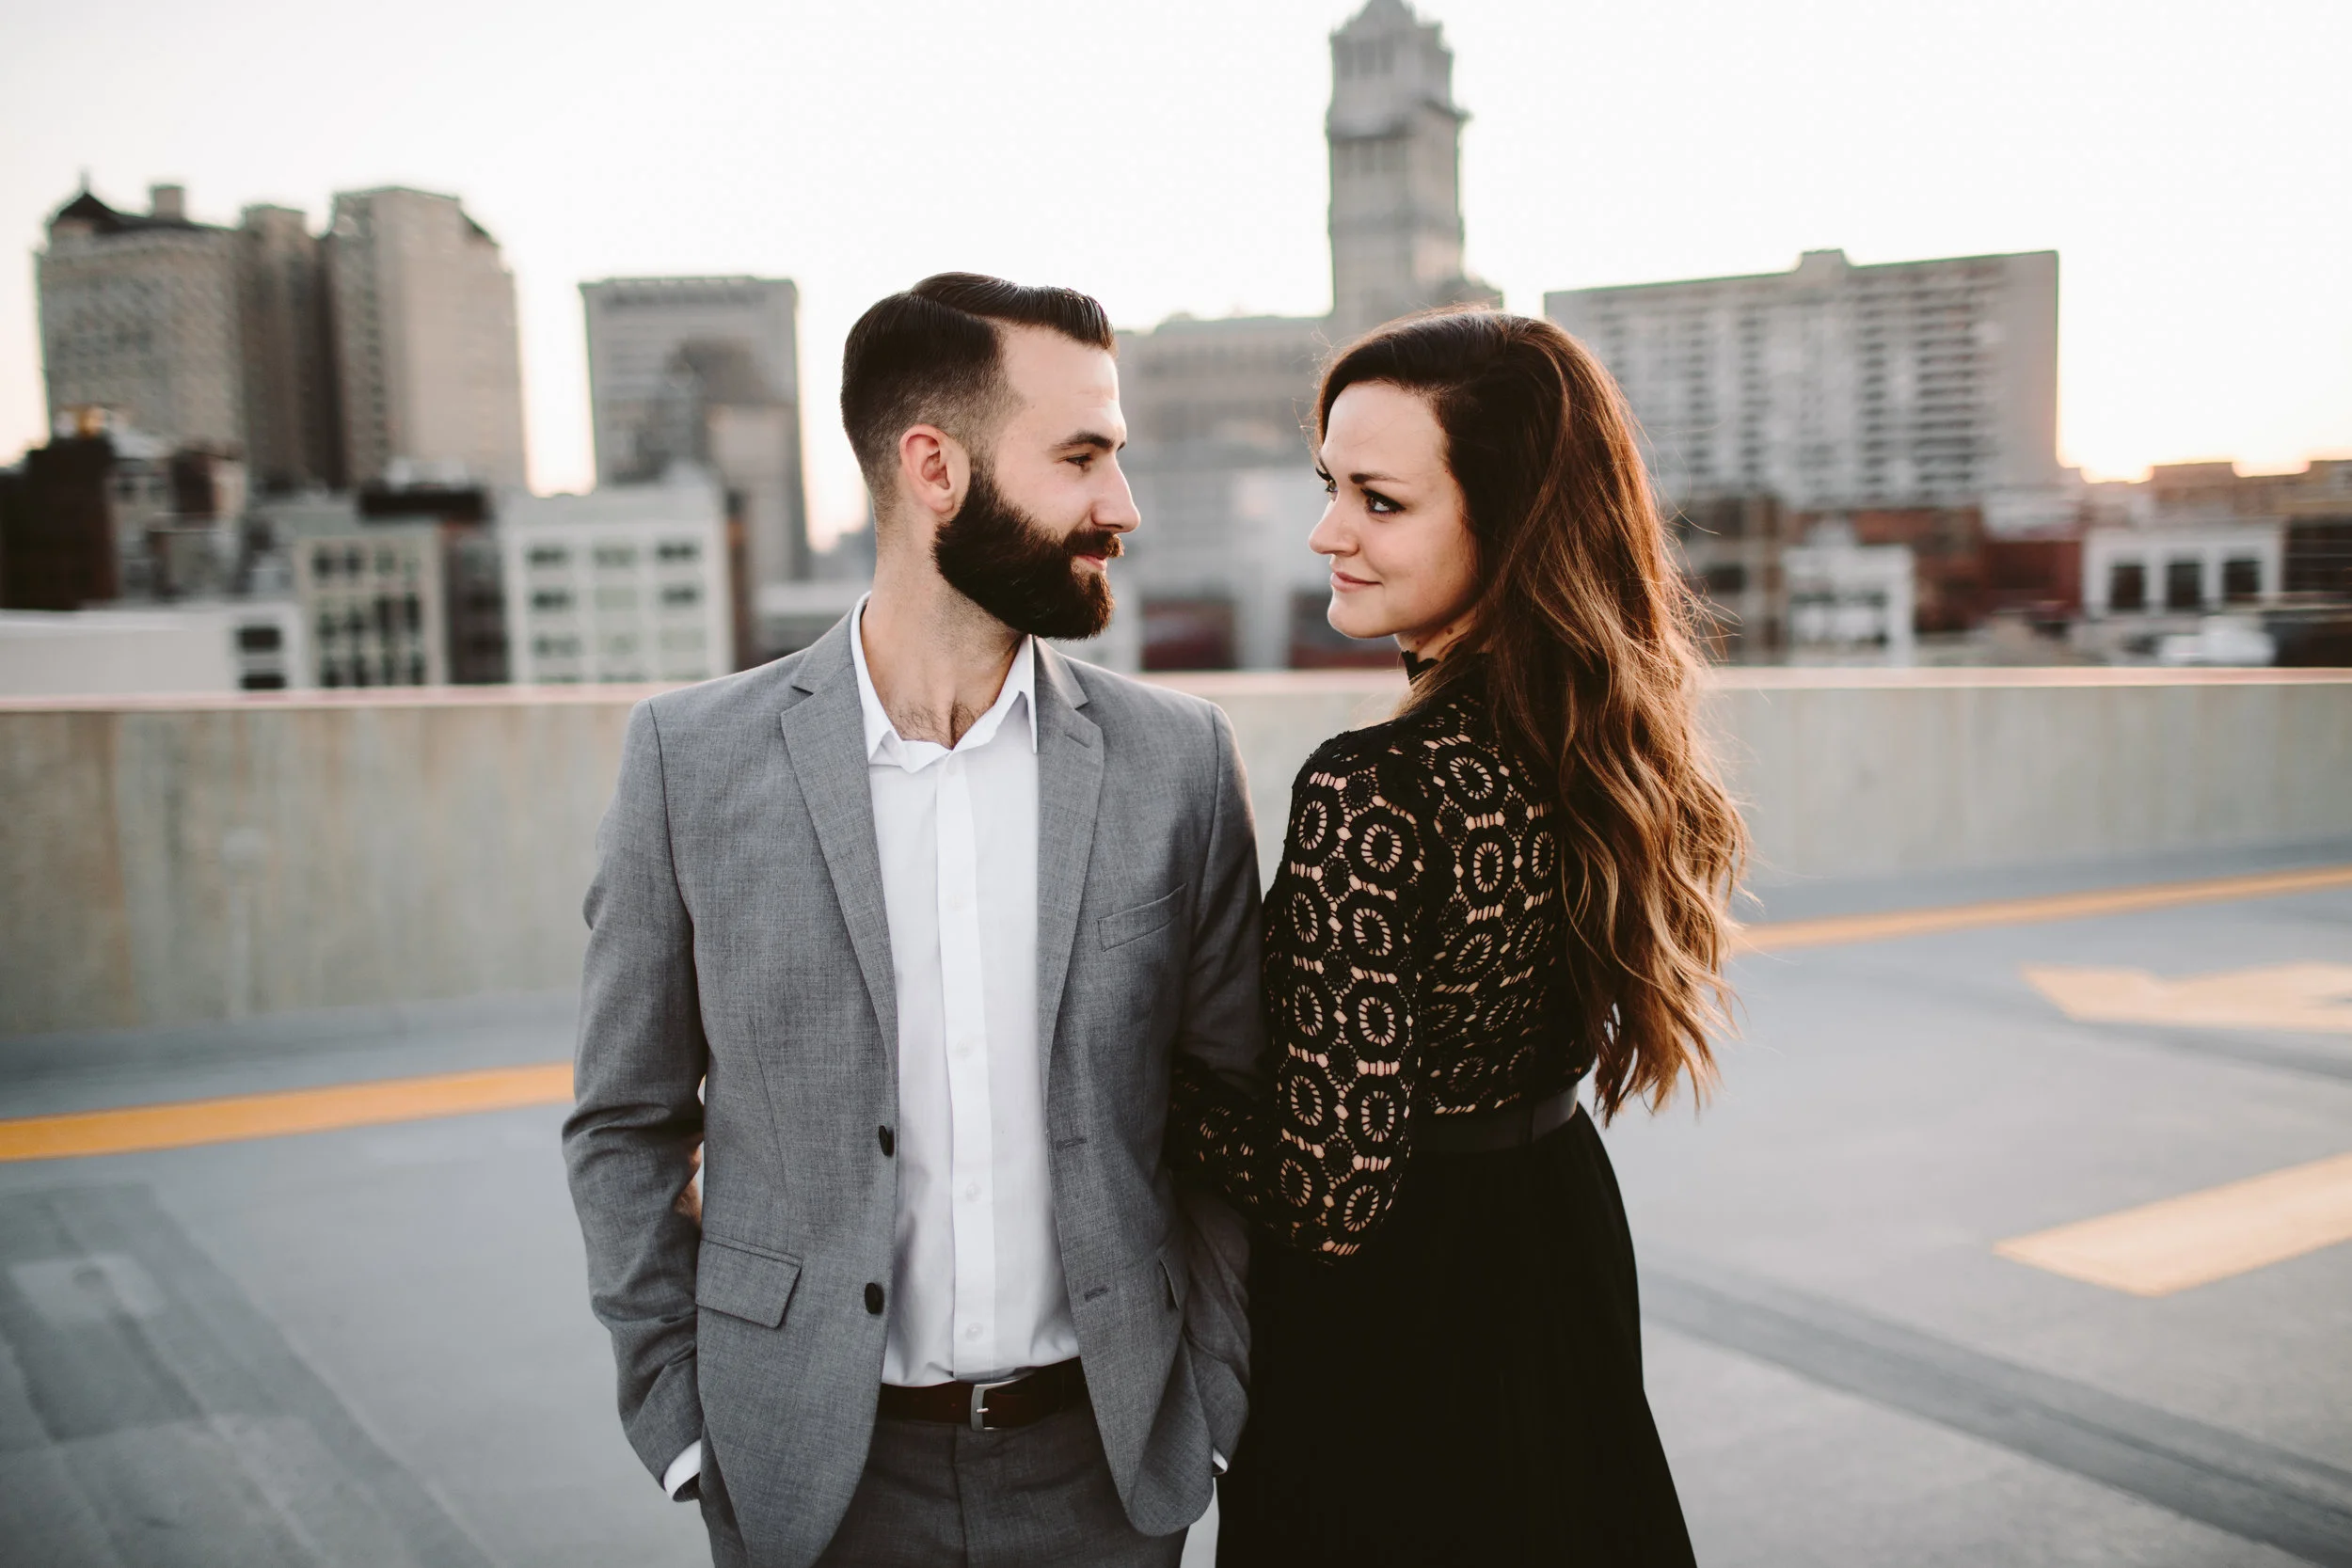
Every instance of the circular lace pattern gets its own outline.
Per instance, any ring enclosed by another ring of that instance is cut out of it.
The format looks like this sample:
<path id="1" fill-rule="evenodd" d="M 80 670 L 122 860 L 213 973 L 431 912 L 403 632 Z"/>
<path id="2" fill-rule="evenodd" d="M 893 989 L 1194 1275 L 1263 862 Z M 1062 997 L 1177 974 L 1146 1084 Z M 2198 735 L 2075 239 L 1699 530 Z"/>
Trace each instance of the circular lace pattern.
<path id="1" fill-rule="evenodd" d="M 1278 1089 L 1268 1101 L 1248 1101 L 1187 1058 L 1179 1058 L 1174 1148 L 1179 1163 L 1296 1245 L 1336 1256 L 1355 1252 L 1384 1216 L 1405 1174 L 1415 1117 L 1492 1111 L 1559 1088 L 1581 1065 L 1563 1025 L 1561 852 L 1550 795 L 1502 752 L 1474 679 L 1428 708 L 1384 725 L 1338 736 L 1313 753 L 1294 785 L 1283 863 L 1270 890 L 1263 977 Z"/>

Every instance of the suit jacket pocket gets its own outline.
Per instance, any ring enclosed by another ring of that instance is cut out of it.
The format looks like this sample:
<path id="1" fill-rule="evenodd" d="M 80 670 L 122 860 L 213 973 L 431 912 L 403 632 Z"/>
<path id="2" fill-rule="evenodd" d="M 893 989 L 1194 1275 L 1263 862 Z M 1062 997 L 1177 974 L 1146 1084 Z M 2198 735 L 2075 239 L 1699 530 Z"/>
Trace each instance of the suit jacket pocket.
<path id="1" fill-rule="evenodd" d="M 787 1256 L 764 1252 L 706 1235 L 700 1246 L 695 1296 L 697 1307 L 712 1309 L 773 1329 L 781 1323 L 801 1270 L 800 1261 Z"/>
<path id="2" fill-rule="evenodd" d="M 1098 923 L 1099 944 L 1105 949 L 1115 948 L 1156 932 L 1170 923 L 1179 911 L 1184 886 L 1180 885 L 1165 895 L 1147 903 L 1104 916 Z"/>

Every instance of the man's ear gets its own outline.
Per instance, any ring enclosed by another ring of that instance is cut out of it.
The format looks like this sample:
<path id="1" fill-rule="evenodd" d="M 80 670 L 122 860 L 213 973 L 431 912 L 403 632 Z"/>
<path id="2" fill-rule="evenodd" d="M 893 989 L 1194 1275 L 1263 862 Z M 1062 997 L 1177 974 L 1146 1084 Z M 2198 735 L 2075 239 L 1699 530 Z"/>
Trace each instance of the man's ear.
<path id="1" fill-rule="evenodd" d="M 898 449 L 900 487 L 924 515 L 928 515 L 933 523 L 943 523 L 956 515 L 967 491 L 971 470 L 969 454 L 960 441 L 935 425 L 920 424 L 910 427 L 901 436 Z"/>

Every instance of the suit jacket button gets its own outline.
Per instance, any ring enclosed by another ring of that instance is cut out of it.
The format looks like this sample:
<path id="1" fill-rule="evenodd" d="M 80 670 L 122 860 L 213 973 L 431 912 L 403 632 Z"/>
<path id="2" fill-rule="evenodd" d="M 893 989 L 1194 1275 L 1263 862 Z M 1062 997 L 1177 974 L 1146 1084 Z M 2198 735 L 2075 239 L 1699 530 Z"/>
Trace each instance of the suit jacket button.
<path id="1" fill-rule="evenodd" d="M 882 1287 L 877 1283 L 868 1282 L 865 1287 L 864 1295 L 865 1304 L 869 1314 L 880 1315 L 883 1309 L 885 1298 Z"/>
<path id="2" fill-rule="evenodd" d="M 878 1127 L 878 1139 L 882 1152 L 887 1157 L 895 1155 L 895 1138 L 893 1131 L 888 1125 Z"/>

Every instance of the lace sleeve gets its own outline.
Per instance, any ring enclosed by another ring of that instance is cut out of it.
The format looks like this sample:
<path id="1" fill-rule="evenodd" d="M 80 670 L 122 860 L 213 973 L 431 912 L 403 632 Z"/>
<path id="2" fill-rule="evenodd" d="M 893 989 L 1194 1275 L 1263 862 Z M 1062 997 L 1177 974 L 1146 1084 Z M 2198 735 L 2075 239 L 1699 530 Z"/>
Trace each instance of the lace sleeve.
<path id="1" fill-rule="evenodd" d="M 1423 868 L 1424 815 L 1391 780 L 1405 770 L 1343 755 L 1311 760 L 1295 787 L 1282 872 L 1270 895 L 1263 984 L 1276 1081 L 1271 1103 L 1249 1097 L 1193 1063 L 1180 1060 L 1175 1088 L 1174 1151 L 1180 1168 L 1216 1187 L 1251 1218 L 1299 1249 L 1337 1258 L 1355 1252 L 1387 1213 L 1406 1155 L 1409 1086 L 1414 1080 L 1412 1015 L 1417 884 Z"/>

